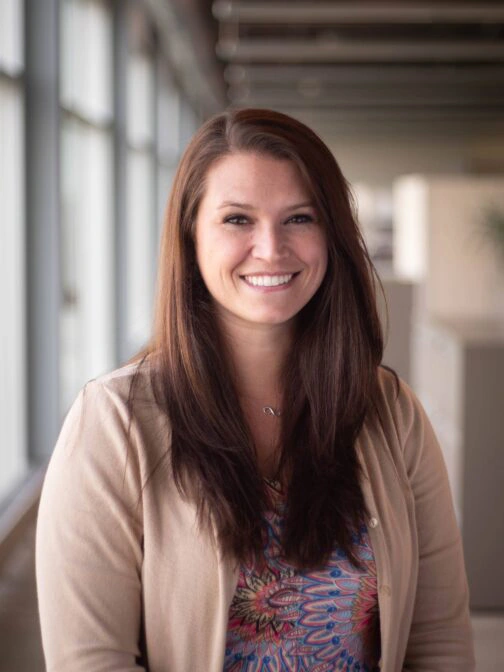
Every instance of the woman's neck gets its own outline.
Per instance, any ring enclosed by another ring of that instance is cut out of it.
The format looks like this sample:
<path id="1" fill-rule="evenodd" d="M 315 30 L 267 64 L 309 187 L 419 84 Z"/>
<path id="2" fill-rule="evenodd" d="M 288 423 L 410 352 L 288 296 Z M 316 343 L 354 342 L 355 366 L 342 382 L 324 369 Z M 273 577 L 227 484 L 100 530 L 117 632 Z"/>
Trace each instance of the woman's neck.
<path id="1" fill-rule="evenodd" d="M 262 406 L 269 405 L 275 407 L 281 404 L 282 391 L 281 386 L 281 372 L 292 341 L 292 330 L 290 325 L 252 325 L 237 323 L 231 323 L 227 321 L 222 325 L 226 343 L 232 359 L 232 368 L 238 393 L 245 403 L 256 403 Z"/>
<path id="2" fill-rule="evenodd" d="M 252 325 L 240 323 L 225 323 L 221 320 L 221 326 L 231 359 L 231 365 L 240 404 L 254 441 L 258 468 L 263 477 L 277 478 L 279 454 L 279 444 L 281 425 L 279 416 L 283 411 L 282 369 L 292 341 L 291 325 Z"/>

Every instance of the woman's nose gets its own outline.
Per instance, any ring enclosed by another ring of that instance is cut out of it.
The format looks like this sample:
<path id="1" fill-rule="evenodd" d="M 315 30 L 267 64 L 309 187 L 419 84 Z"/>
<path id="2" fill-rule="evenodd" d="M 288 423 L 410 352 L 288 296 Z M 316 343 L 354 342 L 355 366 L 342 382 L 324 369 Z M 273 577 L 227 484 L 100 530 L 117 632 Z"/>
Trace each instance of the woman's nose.
<path id="1" fill-rule="evenodd" d="M 268 260 L 272 260 L 286 256 L 287 248 L 286 232 L 284 227 L 267 224 L 258 226 L 254 233 L 254 240 L 253 253 L 255 257 Z"/>

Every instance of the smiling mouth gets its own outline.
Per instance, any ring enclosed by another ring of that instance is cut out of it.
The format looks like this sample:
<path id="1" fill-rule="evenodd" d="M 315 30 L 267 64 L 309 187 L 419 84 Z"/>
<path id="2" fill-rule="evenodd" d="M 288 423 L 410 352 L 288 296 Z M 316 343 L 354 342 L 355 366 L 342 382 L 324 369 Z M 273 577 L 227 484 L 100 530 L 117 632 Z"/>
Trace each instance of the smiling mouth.
<path id="1" fill-rule="evenodd" d="M 271 275 L 246 275 L 242 276 L 245 282 L 250 285 L 256 287 L 276 287 L 288 284 L 293 278 L 299 274 L 299 271 L 294 273 Z"/>

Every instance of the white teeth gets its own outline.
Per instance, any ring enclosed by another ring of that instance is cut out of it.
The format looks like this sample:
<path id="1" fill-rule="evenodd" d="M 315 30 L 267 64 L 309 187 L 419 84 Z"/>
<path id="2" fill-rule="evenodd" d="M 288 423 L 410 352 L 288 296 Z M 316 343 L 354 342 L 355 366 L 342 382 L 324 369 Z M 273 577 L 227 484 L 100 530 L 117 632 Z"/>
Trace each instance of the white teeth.
<path id="1" fill-rule="evenodd" d="M 252 276 L 244 276 L 247 283 L 256 286 L 264 287 L 277 286 L 281 285 L 286 284 L 293 278 L 293 274 L 287 274 L 283 275 L 277 275 L 273 276 L 269 275 L 259 276 L 256 275 Z"/>

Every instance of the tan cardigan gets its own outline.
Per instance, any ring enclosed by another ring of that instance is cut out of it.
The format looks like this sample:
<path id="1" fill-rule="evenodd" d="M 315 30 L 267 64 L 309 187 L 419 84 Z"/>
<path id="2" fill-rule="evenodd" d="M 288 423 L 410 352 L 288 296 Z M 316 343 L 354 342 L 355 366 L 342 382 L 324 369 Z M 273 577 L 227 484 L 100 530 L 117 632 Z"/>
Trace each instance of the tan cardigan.
<path id="1" fill-rule="evenodd" d="M 135 412 L 129 436 L 126 404 L 134 366 L 127 366 L 86 386 L 69 412 L 48 469 L 41 501 L 37 534 L 37 575 L 39 604 L 47 672 L 129 672 L 147 669 L 151 672 L 222 672 L 229 608 L 238 577 L 234 563 L 220 559 L 214 536 L 197 529 L 194 506 L 180 498 L 169 471 L 169 423 L 155 406 L 146 374 L 142 374 L 135 398 Z M 363 486 L 370 517 L 368 526 L 377 566 L 381 631 L 382 669 L 388 672 L 468 672 L 474 669 L 471 631 L 468 613 L 468 594 L 461 547 L 443 460 L 429 421 L 414 394 L 404 383 L 397 400 L 392 375 L 380 369 L 382 426 L 366 424 L 356 446 L 365 471 Z M 148 653 L 146 666 L 139 662 L 140 648 Z"/>

